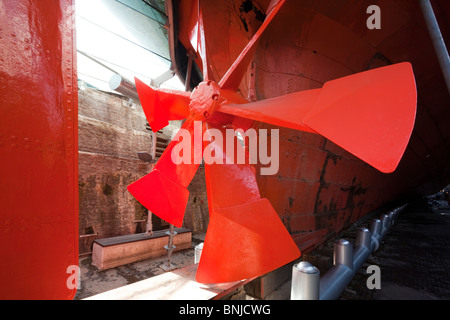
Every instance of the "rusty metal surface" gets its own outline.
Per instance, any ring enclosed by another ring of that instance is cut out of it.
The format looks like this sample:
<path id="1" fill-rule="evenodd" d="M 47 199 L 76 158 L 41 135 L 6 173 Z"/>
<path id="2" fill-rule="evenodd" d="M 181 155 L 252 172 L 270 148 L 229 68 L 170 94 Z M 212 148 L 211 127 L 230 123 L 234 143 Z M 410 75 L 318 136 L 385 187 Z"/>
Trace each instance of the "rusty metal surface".
<path id="1" fill-rule="evenodd" d="M 418 2 L 400 0 L 379 2 L 382 18 L 381 30 L 369 30 L 366 26 L 368 1 L 322 1 L 288 1 L 275 18 L 260 43 L 238 90 L 242 97 L 260 100 L 322 87 L 325 82 L 355 73 L 410 60 L 416 77 L 418 98 L 416 122 L 410 141 L 396 171 L 387 175 L 374 170 L 329 140 L 314 134 L 257 123 L 256 128 L 280 128 L 280 170 L 276 176 L 257 176 L 261 196 L 268 198 L 295 239 L 318 230 L 326 230 L 324 234 L 314 241 L 316 245 L 330 239 L 342 229 L 380 206 L 410 193 L 432 193 L 449 182 L 450 148 L 448 142 L 450 138 L 450 101 Z M 263 22 L 269 1 L 202 1 L 202 13 L 211 71 L 215 78 L 221 78 Z M 195 1 L 184 1 L 176 7 L 176 22 L 179 41 L 189 50 L 195 49 L 190 41 L 190 32 L 195 26 L 198 10 Z M 449 2 L 436 0 L 433 5 L 438 20 L 442 25 L 443 35 L 449 44 L 450 29 L 445 28 L 450 12 Z M 197 57 L 197 65 L 202 66 L 201 57 Z"/>

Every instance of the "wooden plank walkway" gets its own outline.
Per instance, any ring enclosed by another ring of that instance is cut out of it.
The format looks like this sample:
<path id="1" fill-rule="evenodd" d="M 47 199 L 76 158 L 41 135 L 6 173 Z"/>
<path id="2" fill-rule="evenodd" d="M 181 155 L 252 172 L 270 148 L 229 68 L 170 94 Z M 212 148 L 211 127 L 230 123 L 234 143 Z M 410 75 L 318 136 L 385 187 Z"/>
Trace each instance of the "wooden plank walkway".
<path id="1" fill-rule="evenodd" d="M 252 280 L 251 279 L 219 284 L 206 284 L 198 283 L 195 279 L 198 264 L 194 264 L 186 267 L 169 272 L 108 291 L 83 299 L 86 300 L 214 300 L 223 298 Z"/>

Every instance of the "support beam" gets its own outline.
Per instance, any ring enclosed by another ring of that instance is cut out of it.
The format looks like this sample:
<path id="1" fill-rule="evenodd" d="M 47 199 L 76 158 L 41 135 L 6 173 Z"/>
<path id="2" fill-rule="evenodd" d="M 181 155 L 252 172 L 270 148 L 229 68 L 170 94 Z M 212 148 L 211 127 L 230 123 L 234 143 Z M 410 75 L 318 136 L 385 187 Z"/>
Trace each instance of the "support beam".
<path id="1" fill-rule="evenodd" d="M 450 93 L 450 57 L 436 18 L 430 0 L 420 0 L 420 4 L 426 23 L 429 32 L 436 52 L 437 57 L 439 61 L 441 68 L 449 93 Z"/>

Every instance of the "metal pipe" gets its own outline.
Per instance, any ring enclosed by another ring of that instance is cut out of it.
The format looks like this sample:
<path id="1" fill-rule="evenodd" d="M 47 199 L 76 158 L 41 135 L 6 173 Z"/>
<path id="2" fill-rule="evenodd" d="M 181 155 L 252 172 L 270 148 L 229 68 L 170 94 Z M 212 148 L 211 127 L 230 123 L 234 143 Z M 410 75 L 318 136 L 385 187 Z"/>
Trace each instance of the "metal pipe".
<path id="1" fill-rule="evenodd" d="M 199 263 L 201 256 L 203 248 L 204 243 L 201 243 L 196 246 L 195 245 L 195 249 L 194 264 L 195 264 Z"/>
<path id="2" fill-rule="evenodd" d="M 293 266 L 292 283 L 298 284 L 291 287 L 291 300 L 319 300 L 319 291 L 320 273 L 318 269 L 308 262 L 303 261 Z"/>
<path id="3" fill-rule="evenodd" d="M 357 230 L 356 247 L 354 252 L 353 263 L 353 274 L 352 279 L 361 268 L 372 252 L 372 244 L 371 246 L 372 239 L 372 235 L 369 229 L 365 228 L 361 228 Z M 344 290 L 348 283 L 341 289 Z"/>
<path id="4" fill-rule="evenodd" d="M 173 250 L 177 247 L 173 245 L 173 236 L 177 234 L 178 233 L 174 231 L 174 225 L 172 224 L 170 224 L 170 228 L 168 232 L 165 233 L 169 235 L 169 237 L 168 244 L 166 249 L 168 250 L 168 266 L 170 266 L 170 260 Z"/>
<path id="5" fill-rule="evenodd" d="M 429 0 L 420 0 L 420 4 L 432 42 L 435 49 L 436 54 L 440 64 L 441 68 L 449 93 L 450 93 L 450 59 L 449 54 L 435 15 L 431 4 Z"/>
<path id="6" fill-rule="evenodd" d="M 382 226 L 381 220 L 377 219 L 373 219 L 371 222 L 369 229 L 371 233 L 372 236 L 371 237 L 372 242 L 371 245 L 371 251 L 375 251 L 378 250 L 379 246 L 379 239 L 381 234 Z"/>
<path id="7" fill-rule="evenodd" d="M 355 272 L 361 268 L 365 260 L 367 259 L 371 252 L 371 235 L 370 231 L 366 228 L 361 228 L 357 230 L 357 235 L 355 244 L 355 248 L 353 258 L 353 269 Z"/>
<path id="8" fill-rule="evenodd" d="M 356 248 L 361 247 L 365 247 L 369 249 L 370 249 L 371 245 L 371 233 L 369 229 L 365 228 L 359 228 L 357 231 L 356 236 L 356 240 L 355 244 Z"/>
<path id="9" fill-rule="evenodd" d="M 190 86 L 192 70 L 192 63 L 195 57 L 195 54 L 191 51 L 189 51 L 187 55 L 188 57 L 188 62 L 186 74 L 185 87 L 185 91 L 190 91 Z"/>
<path id="10" fill-rule="evenodd" d="M 154 87 L 158 88 L 165 82 L 169 80 L 174 77 L 175 74 L 171 66 L 171 68 L 157 77 L 155 78 L 150 80 L 150 85 Z"/>
<path id="11" fill-rule="evenodd" d="M 114 73 L 118 73 L 117 71 L 111 68 L 98 60 L 90 55 L 82 51 L 77 49 L 77 52 L 81 54 L 87 58 L 91 60 L 108 70 Z"/>
<path id="12" fill-rule="evenodd" d="M 347 284 L 354 276 L 353 267 L 353 246 L 348 240 L 341 239 L 334 242 L 334 266 L 320 279 L 319 292 L 320 293 L 319 300 L 334 300 L 338 298 Z"/>
<path id="13" fill-rule="evenodd" d="M 361 228 L 357 230 L 357 237 L 355 243 L 355 250 L 349 241 L 342 239 L 335 242 L 335 256 L 334 267 L 324 275 L 320 282 L 320 300 L 333 300 L 337 299 L 348 284 L 353 278 L 356 273 L 362 266 L 365 260 L 367 259 L 371 252 L 371 234 L 369 230 L 365 228 Z"/>
<path id="14" fill-rule="evenodd" d="M 389 228 L 390 223 L 390 219 L 388 215 L 386 214 L 382 214 L 380 217 L 380 218 L 382 225 L 381 239 L 385 237 Z"/>
<path id="15" fill-rule="evenodd" d="M 334 247 L 334 265 L 341 264 L 351 268 L 353 267 L 353 247 L 350 242 L 344 239 L 340 239 L 335 242 Z"/>
<path id="16" fill-rule="evenodd" d="M 398 209 L 394 210 L 387 214 L 382 214 L 379 219 L 373 219 L 370 224 L 370 229 L 364 228 L 359 228 L 356 233 L 355 247 L 354 250 L 351 243 L 344 239 L 337 240 L 334 244 L 333 266 L 321 279 L 318 273 L 313 272 L 312 265 L 303 261 L 293 267 L 291 294 L 291 299 L 302 300 L 318 299 L 323 300 L 333 300 L 339 298 L 342 292 L 355 275 L 372 252 L 378 250 L 379 244 L 386 235 L 394 220 L 398 213 L 403 210 L 405 206 Z M 313 277 L 319 277 L 319 280 Z"/>
<path id="17" fill-rule="evenodd" d="M 110 80 L 109 84 L 111 89 L 116 91 L 126 96 L 127 97 L 139 102 L 139 98 L 135 85 L 130 81 L 119 74 L 114 74 L 110 79 Z"/>
<path id="18" fill-rule="evenodd" d="M 173 235 L 174 237 L 177 233 L 178 232 L 174 231 L 174 225 L 172 224 L 170 224 L 170 228 L 168 232 L 167 230 L 166 233 L 169 237 L 168 242 L 169 243 L 163 247 L 167 250 L 168 258 L 168 260 L 167 265 L 164 264 L 160 266 L 163 270 L 167 271 L 172 269 L 175 268 L 171 263 L 171 256 L 173 252 L 173 251 L 176 247 L 177 246 L 173 245 Z"/>

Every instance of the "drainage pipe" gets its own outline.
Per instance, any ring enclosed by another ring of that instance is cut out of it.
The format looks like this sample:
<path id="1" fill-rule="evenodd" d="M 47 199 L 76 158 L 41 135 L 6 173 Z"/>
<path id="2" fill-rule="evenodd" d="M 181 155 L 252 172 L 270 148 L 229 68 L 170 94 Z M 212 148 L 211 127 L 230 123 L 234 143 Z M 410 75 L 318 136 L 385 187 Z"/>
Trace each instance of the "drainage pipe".
<path id="1" fill-rule="evenodd" d="M 373 219 L 370 224 L 370 229 L 364 228 L 359 228 L 356 235 L 355 248 L 349 241 L 342 239 L 335 241 L 334 245 L 333 266 L 324 276 L 320 278 L 320 274 L 317 269 L 309 263 L 303 261 L 293 266 L 292 282 L 291 287 L 291 300 L 333 300 L 338 299 L 342 292 L 355 275 L 372 252 L 378 250 L 379 244 L 387 234 L 389 228 L 392 226 L 397 215 L 405 206 L 393 210 L 387 214 L 382 214 L 379 219 Z"/>

